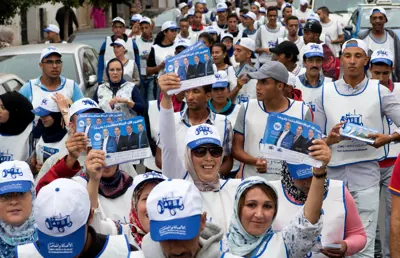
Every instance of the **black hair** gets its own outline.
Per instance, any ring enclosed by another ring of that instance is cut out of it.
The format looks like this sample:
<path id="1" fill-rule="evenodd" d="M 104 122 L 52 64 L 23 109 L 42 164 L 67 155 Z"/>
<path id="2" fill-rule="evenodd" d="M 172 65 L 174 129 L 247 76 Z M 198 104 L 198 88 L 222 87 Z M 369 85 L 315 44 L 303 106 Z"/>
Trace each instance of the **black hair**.
<path id="1" fill-rule="evenodd" d="M 154 42 L 154 44 L 159 45 L 161 46 L 162 44 L 162 42 L 164 39 L 165 38 L 164 31 L 160 31 L 156 36 Z"/>
<path id="2" fill-rule="evenodd" d="M 303 55 L 303 62 L 306 62 L 307 59 L 305 55 Z M 323 61 L 323 57 L 318 56 L 321 58 L 322 58 Z"/>
<path id="3" fill-rule="evenodd" d="M 224 63 L 231 66 L 232 65 L 230 61 L 229 55 L 227 54 L 227 50 L 225 45 L 219 42 L 217 43 L 216 43 L 211 47 L 219 47 L 221 48 L 223 53 L 226 54 L 224 58 Z"/>
<path id="4" fill-rule="evenodd" d="M 297 55 L 295 55 L 291 53 L 284 53 L 286 58 L 290 58 L 291 56 L 290 62 L 291 60 L 294 64 L 295 63 L 299 60 L 298 59 Z"/>
<path id="5" fill-rule="evenodd" d="M 278 12 L 278 8 L 275 6 L 271 6 L 267 8 L 267 16 L 269 12 L 274 11 Z"/>
<path id="6" fill-rule="evenodd" d="M 206 38 L 210 44 L 212 46 L 215 42 L 214 43 L 214 38 L 207 32 L 203 32 L 199 35 L 198 39 L 200 40 L 202 38 Z"/>
<path id="7" fill-rule="evenodd" d="M 240 10 L 240 13 L 246 14 L 250 11 L 248 9 L 244 8 Z"/>
<path id="8" fill-rule="evenodd" d="M 373 65 L 378 66 L 389 66 L 391 69 L 393 67 L 393 63 L 390 67 L 387 63 L 381 62 L 377 62 L 375 63 L 371 63 L 370 66 L 371 69 Z"/>
<path id="9" fill-rule="evenodd" d="M 318 7 L 317 11 L 320 10 L 326 14 L 330 15 L 328 14 L 330 13 L 329 9 L 325 6 L 323 6 L 319 8 Z"/>
<path id="10" fill-rule="evenodd" d="M 298 21 L 299 20 L 297 16 L 292 16 L 294 15 L 288 17 L 286 22 L 289 22 L 291 20 L 297 20 Z"/>
<path id="11" fill-rule="evenodd" d="M 207 85 L 203 86 L 205 93 L 209 93 L 212 92 L 212 84 Z"/>
<path id="12" fill-rule="evenodd" d="M 178 21 L 181 22 L 189 22 L 187 18 L 182 18 Z"/>
<path id="13" fill-rule="evenodd" d="M 229 13 L 227 19 L 234 18 L 237 20 L 239 20 L 237 15 L 234 13 Z"/>

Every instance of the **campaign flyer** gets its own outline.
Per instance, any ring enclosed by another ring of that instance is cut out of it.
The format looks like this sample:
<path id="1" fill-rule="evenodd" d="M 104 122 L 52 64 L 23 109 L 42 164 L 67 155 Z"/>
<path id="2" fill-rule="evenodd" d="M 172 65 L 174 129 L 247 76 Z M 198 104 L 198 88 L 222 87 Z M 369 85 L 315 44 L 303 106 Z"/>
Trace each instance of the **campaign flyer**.
<path id="1" fill-rule="evenodd" d="M 238 78 L 242 76 L 242 75 L 246 75 L 251 72 L 256 72 L 257 70 L 257 69 L 247 64 L 245 64 L 236 71 L 236 77 Z"/>
<path id="2" fill-rule="evenodd" d="M 195 44 L 187 48 L 183 51 L 177 55 L 172 57 L 167 58 L 165 62 L 165 73 L 176 73 L 179 77 L 181 81 L 181 86 L 179 89 L 173 90 L 168 91 L 168 94 L 174 94 L 189 89 L 205 85 L 213 84 L 216 80 L 214 75 L 216 72 L 216 68 L 213 61 L 211 56 L 210 49 L 205 46 L 202 41 L 200 41 Z"/>
<path id="3" fill-rule="evenodd" d="M 92 148 L 98 150 L 103 150 L 106 154 L 106 162 L 107 166 L 130 162 L 150 157 L 152 153 L 151 152 L 146 130 L 144 118 L 142 117 L 136 117 L 129 119 L 106 124 L 98 125 L 93 126 L 93 133 L 91 137 Z"/>
<path id="4" fill-rule="evenodd" d="M 322 138 L 322 132 L 319 126 L 309 122 L 279 113 L 275 113 L 269 115 L 263 138 L 260 144 L 260 151 L 272 158 L 283 160 L 293 164 L 306 164 L 315 167 L 322 167 L 322 162 L 314 159 L 308 155 L 309 151 L 308 149 L 312 144 L 312 140 Z"/>
<path id="5" fill-rule="evenodd" d="M 340 135 L 353 139 L 355 139 L 369 144 L 373 144 L 375 140 L 375 139 L 366 137 L 369 134 L 373 134 L 380 133 L 376 130 L 372 129 L 355 124 L 351 123 L 345 123 L 340 130 Z"/>

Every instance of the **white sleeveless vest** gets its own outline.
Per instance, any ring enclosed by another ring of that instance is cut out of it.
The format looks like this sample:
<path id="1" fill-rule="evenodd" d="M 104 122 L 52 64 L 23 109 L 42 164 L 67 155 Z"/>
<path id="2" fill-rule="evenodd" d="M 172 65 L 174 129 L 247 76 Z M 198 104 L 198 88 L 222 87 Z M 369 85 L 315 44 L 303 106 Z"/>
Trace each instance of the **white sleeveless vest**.
<path id="1" fill-rule="evenodd" d="M 55 154 L 59 152 L 65 152 L 67 151 L 65 143 L 67 141 L 68 137 L 68 133 L 66 133 L 64 137 L 59 142 L 53 143 L 46 143 L 44 142 L 42 136 L 39 140 L 36 145 L 36 159 L 38 163 L 38 164 L 42 164 L 50 157 Z"/>
<path id="2" fill-rule="evenodd" d="M 322 244 L 331 244 L 337 241 L 343 240 L 345 236 L 346 215 L 345 188 L 343 181 L 335 180 L 329 180 L 329 187 L 328 192 L 324 199 L 322 208 L 324 212 L 324 226 L 321 233 L 321 240 Z M 288 198 L 281 182 L 282 181 L 270 181 L 277 191 L 279 203 L 279 209 L 272 226 L 274 231 L 281 231 L 286 227 L 299 211 L 303 205 L 294 203 L 290 200 Z M 326 255 L 314 253 L 309 253 L 308 257 L 326 257 Z"/>
<path id="3" fill-rule="evenodd" d="M 389 152 L 387 156 L 387 158 L 397 158 L 400 152 L 400 143 L 392 142 L 387 147 L 389 148 Z M 384 127 L 384 131 L 385 133 L 388 132 L 388 134 L 392 134 L 394 131 L 398 129 L 398 128 L 389 118 L 385 117 Z M 393 93 L 399 100 L 400 98 L 400 83 L 394 83 L 393 88 L 394 86 L 392 94 Z"/>
<path id="4" fill-rule="evenodd" d="M 36 85 L 37 80 L 40 84 L 40 80 L 36 79 L 34 79 L 30 80 L 30 85 L 32 93 L 32 99 L 30 99 L 31 102 L 34 108 L 38 107 L 43 99 L 44 98 L 57 92 L 61 94 L 66 98 L 72 99 L 74 88 L 75 82 L 72 80 L 65 78 L 65 80 L 64 84 L 60 90 L 54 91 L 46 91 L 41 88 L 37 83 Z"/>
<path id="5" fill-rule="evenodd" d="M 126 81 L 133 82 L 133 74 L 135 66 L 135 61 L 133 60 L 128 60 L 128 61 L 124 66 L 124 74 L 123 76 Z"/>
<path id="6" fill-rule="evenodd" d="M 110 258 L 129 257 L 130 249 L 126 235 L 113 235 L 111 236 L 107 236 L 106 244 L 103 248 L 102 253 L 98 254 L 97 258 Z M 22 258 L 44 258 L 39 252 L 35 243 L 31 243 L 29 244 L 21 245 L 17 247 L 17 257 Z"/>
<path id="7" fill-rule="evenodd" d="M 244 151 L 254 157 L 262 157 L 259 147 L 259 144 L 264 135 L 265 130 L 269 114 L 264 109 L 262 100 L 261 102 L 255 99 L 249 102 L 246 109 L 244 124 Z M 279 180 L 282 168 L 282 162 L 279 160 L 267 159 L 267 173 L 258 173 L 254 165 L 245 164 L 243 170 L 243 178 L 247 178 L 251 176 L 261 176 L 270 180 Z M 305 114 L 304 109 L 305 104 L 303 102 L 291 100 L 289 108 L 281 114 L 283 114 L 300 119 L 304 119 Z"/>
<path id="8" fill-rule="evenodd" d="M 299 78 L 300 77 L 296 77 L 296 88 L 300 90 L 301 90 L 302 94 L 303 101 L 311 108 L 314 113 L 315 111 L 315 99 L 320 96 L 321 96 L 322 90 L 322 85 L 319 87 L 311 87 L 303 85 Z M 325 76 L 323 84 L 327 83 L 332 82 L 332 78 L 326 77 Z"/>
<path id="9" fill-rule="evenodd" d="M 111 36 L 107 36 L 106 39 L 106 44 L 104 56 L 104 63 L 107 64 L 111 59 L 115 58 L 114 50 L 113 49 L 110 45 L 112 42 Z M 128 38 L 126 42 L 127 50 L 128 51 L 125 55 L 127 59 L 134 60 L 135 60 L 135 55 L 132 42 L 133 39 L 129 37 Z"/>
<path id="10" fill-rule="evenodd" d="M 153 45 L 153 46 L 156 65 L 159 65 L 167 59 L 165 58 L 171 57 L 175 55 L 175 44 L 171 45 L 173 46 L 166 47 L 162 47 L 156 44 Z"/>
<path id="11" fill-rule="evenodd" d="M 239 31 L 236 37 L 234 37 L 233 42 L 233 44 L 236 44 L 238 41 L 239 40 L 242 38 L 243 38 L 243 30 L 239 30 Z"/>
<path id="12" fill-rule="evenodd" d="M 139 51 L 140 61 L 140 73 L 142 76 L 146 76 L 147 75 L 146 70 L 147 65 L 147 61 L 145 58 L 145 56 L 149 55 L 152 45 L 153 47 L 153 42 L 147 42 L 142 39 L 142 37 L 137 37 L 136 39 L 136 43 Z"/>
<path id="13" fill-rule="evenodd" d="M 178 113 L 177 111 L 176 113 L 174 113 L 175 120 L 176 134 L 177 143 L 180 143 L 177 147 L 178 147 L 178 155 L 183 159 L 186 148 L 186 145 L 182 143 L 185 143 L 188 129 L 190 126 L 181 121 L 181 116 L 183 112 Z M 226 130 L 225 132 L 227 118 L 225 116 L 213 113 L 214 117 L 214 125 L 217 129 L 221 138 L 221 143 L 223 143 L 226 137 Z"/>
<path id="14" fill-rule="evenodd" d="M 383 118 L 381 114 L 380 86 L 378 80 L 368 80 L 364 90 L 360 94 L 346 96 L 338 93 L 334 82 L 325 84 L 322 89 L 322 94 L 323 106 L 327 119 L 325 132 L 329 132 L 337 123 L 344 120 L 383 132 Z M 332 151 L 332 157 L 329 166 L 333 167 L 360 162 L 379 160 L 385 157 L 385 148 L 376 149 L 368 144 L 355 140 L 344 140 L 339 143 L 330 146 Z"/>
<path id="15" fill-rule="evenodd" d="M 159 112 L 157 100 L 156 100 L 149 101 L 148 115 L 149 117 L 150 129 L 151 136 L 155 142 L 156 141 L 157 141 L 159 134 L 159 118 L 160 112 Z M 144 166 L 152 170 L 160 172 L 162 171 L 156 166 L 155 161 L 155 157 L 152 156 L 144 160 Z"/>
<path id="16" fill-rule="evenodd" d="M 119 103 L 115 104 L 114 108 L 110 107 L 109 102 L 113 97 L 118 96 L 116 97 L 126 98 L 132 100 L 132 91 L 136 85 L 130 82 L 125 82 L 117 92 L 118 93 L 114 96 L 112 90 L 108 87 L 109 83 L 105 83 L 99 86 L 97 94 L 98 95 L 99 107 L 106 112 L 124 112 L 125 119 L 131 118 L 137 116 L 137 113 L 127 106 L 129 105 L 123 103 Z"/>
<path id="17" fill-rule="evenodd" d="M 245 84 L 244 84 L 238 93 L 234 103 L 239 105 L 248 103 L 251 99 L 256 99 L 256 88 L 257 80 L 255 79 L 251 79 Z"/>
<path id="18" fill-rule="evenodd" d="M 264 258 L 285 258 L 285 257 L 289 258 L 289 256 L 286 245 L 285 246 L 284 240 L 281 234 L 279 233 L 273 233 L 272 237 L 261 243 L 261 245 L 256 248 L 251 254 L 251 257 Z M 227 252 L 229 253 L 223 253 L 221 257 L 222 258 L 235 258 L 240 257 Z"/>
<path id="19" fill-rule="evenodd" d="M 0 162 L 16 160 L 27 161 L 30 155 L 29 151 L 30 149 L 29 138 L 31 133 L 33 129 L 33 123 L 28 125 L 24 131 L 21 134 L 13 136 L 0 135 Z"/>
<path id="20" fill-rule="evenodd" d="M 278 30 L 277 32 L 272 32 L 265 26 L 260 26 L 261 40 L 261 47 L 264 48 L 272 48 L 276 47 L 278 38 L 285 36 L 282 30 Z M 259 57 L 259 62 L 261 63 L 265 63 L 272 60 L 272 54 L 262 53 Z"/>

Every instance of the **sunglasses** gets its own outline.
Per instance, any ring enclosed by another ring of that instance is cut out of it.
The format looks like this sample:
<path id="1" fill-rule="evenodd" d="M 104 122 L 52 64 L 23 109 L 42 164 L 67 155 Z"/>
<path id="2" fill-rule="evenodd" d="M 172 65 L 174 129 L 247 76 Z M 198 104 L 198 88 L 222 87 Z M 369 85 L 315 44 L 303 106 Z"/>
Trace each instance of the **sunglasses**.
<path id="1" fill-rule="evenodd" d="M 209 152 L 212 157 L 217 158 L 221 157 L 223 152 L 223 148 L 219 146 L 211 146 L 209 147 L 201 146 L 192 150 L 193 155 L 199 158 L 203 157 Z"/>

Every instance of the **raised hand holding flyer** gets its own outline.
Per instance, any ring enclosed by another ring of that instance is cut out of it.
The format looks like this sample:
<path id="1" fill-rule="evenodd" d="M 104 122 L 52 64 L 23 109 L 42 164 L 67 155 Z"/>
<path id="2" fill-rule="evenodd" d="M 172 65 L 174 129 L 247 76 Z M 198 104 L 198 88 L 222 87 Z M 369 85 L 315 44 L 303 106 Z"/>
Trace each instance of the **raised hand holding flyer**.
<path id="1" fill-rule="evenodd" d="M 363 142 L 370 144 L 374 144 L 375 139 L 366 137 L 369 134 L 375 134 L 380 133 L 376 130 L 361 126 L 356 124 L 350 123 L 349 124 L 348 122 L 344 124 L 340 130 L 340 135 Z"/>
<path id="2" fill-rule="evenodd" d="M 264 137 L 261 141 L 260 146 L 260 151 L 271 158 L 288 161 L 288 163 L 297 164 L 306 164 L 315 167 L 322 167 L 322 161 L 316 160 L 307 154 L 309 153 L 308 148 L 313 145 L 311 141 L 322 138 L 322 131 L 318 125 L 299 119 L 278 113 L 274 113 L 269 115 L 266 128 L 265 129 Z"/>

